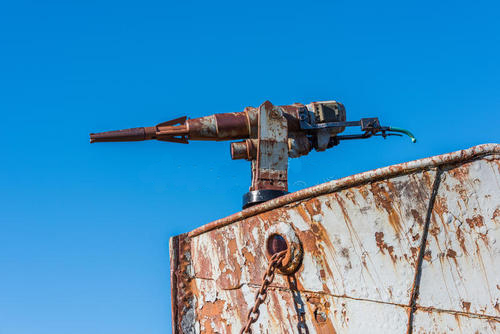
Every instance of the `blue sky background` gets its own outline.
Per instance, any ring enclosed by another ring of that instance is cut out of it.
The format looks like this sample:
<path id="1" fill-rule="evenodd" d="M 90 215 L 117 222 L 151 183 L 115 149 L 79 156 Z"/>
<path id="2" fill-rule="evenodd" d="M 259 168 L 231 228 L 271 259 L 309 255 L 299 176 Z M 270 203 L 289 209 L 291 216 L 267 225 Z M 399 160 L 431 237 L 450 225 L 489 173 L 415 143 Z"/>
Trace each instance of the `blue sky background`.
<path id="1" fill-rule="evenodd" d="M 347 142 L 336 148 L 290 161 L 290 187 L 293 191 L 366 170 L 461 149 L 482 143 L 499 142 L 500 98 L 500 6 L 497 1 L 409 1 L 251 2 L 135 1 L 18 1 L 0 2 L 0 106 L 2 130 L 0 150 L 0 334 L 145 334 L 170 333 L 169 238 L 238 211 L 250 181 L 248 162 L 230 160 L 229 143 L 192 142 L 189 146 L 158 142 L 88 144 L 88 132 L 151 125 L 183 115 L 197 117 L 218 112 L 242 111 L 245 106 L 257 106 L 267 99 L 277 104 L 335 99 L 345 103 L 350 121 L 377 115 L 384 124 L 412 129 L 419 141 L 412 145 L 407 137 Z"/>

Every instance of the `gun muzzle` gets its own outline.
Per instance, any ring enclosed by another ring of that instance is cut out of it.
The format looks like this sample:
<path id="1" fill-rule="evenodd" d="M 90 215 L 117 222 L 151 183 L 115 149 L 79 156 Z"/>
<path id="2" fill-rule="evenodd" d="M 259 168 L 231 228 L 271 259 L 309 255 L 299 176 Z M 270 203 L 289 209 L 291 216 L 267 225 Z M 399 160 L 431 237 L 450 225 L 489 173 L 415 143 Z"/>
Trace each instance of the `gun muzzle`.
<path id="1" fill-rule="evenodd" d="M 139 128 L 135 128 L 120 130 L 103 132 L 99 133 L 90 133 L 90 143 L 101 142 L 111 142 L 134 141 L 139 141 L 146 140 L 146 133 L 145 128 L 141 127 L 137 127 Z"/>
<path id="2" fill-rule="evenodd" d="M 187 143 L 188 130 L 186 124 L 185 126 L 186 117 L 183 117 L 169 121 L 164 122 L 152 127 L 142 127 L 96 133 L 90 133 L 90 143 L 103 142 L 118 142 L 139 141 L 156 139 L 156 140 L 176 142 L 183 143 Z"/>

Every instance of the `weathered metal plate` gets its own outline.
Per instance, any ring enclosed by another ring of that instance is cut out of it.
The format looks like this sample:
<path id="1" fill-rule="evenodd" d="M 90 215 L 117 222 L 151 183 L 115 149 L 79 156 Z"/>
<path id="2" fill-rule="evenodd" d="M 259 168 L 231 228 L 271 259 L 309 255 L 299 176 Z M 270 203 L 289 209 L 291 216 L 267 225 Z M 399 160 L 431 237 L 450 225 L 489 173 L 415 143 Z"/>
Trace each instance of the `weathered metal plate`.
<path id="1" fill-rule="evenodd" d="M 192 239 L 193 267 L 197 277 L 214 280 L 220 289 L 235 289 L 244 284 L 260 284 L 268 264 L 265 251 L 267 232 L 272 225 L 280 222 L 292 225 L 305 250 L 303 264 L 297 274 L 299 284 L 302 290 L 355 298 L 403 304 L 409 303 L 426 209 L 430 198 L 434 173 L 425 171 L 351 188 L 331 194 L 320 196 L 298 203 L 292 207 L 279 208 L 236 223 L 210 231 Z M 285 288 L 287 283 L 283 276 L 278 276 L 274 284 Z"/>
<path id="2" fill-rule="evenodd" d="M 277 232 L 289 239 L 299 238 L 304 256 L 295 275 L 298 290 L 293 293 L 285 275 L 276 275 L 266 301 L 260 308 L 260 318 L 252 327 L 258 333 L 298 333 L 297 305 L 305 310 L 305 321 L 310 333 L 366 333 L 447 332 L 453 329 L 493 330 L 500 319 L 498 311 L 499 283 L 498 241 L 500 210 L 499 145 L 482 145 L 471 149 L 367 172 L 300 191 L 248 209 L 172 239 L 171 248 L 173 333 L 237 333 L 244 326 L 249 308 L 254 305 L 254 297 L 267 267 L 266 240 L 270 234 Z"/>
<path id="3" fill-rule="evenodd" d="M 435 200 L 429 232 L 428 242 L 422 267 L 422 277 L 418 305 L 453 311 L 500 317 L 500 166 L 498 157 L 490 157 L 463 164 L 443 171 L 438 192 Z"/>
<path id="4" fill-rule="evenodd" d="M 377 303 L 305 292 L 301 292 L 300 297 L 307 308 L 305 314 L 310 333 L 332 334 L 337 333 L 369 333 L 374 331 L 384 333 L 402 333 L 406 331 L 407 325 L 407 309 L 390 304 Z M 254 302 L 253 298 L 259 287 L 244 285 L 240 289 L 220 290 L 215 282 L 211 280 L 194 279 L 199 294 L 195 312 L 198 318 L 192 333 L 238 333 L 240 328 L 244 326 L 248 308 L 252 307 Z M 272 289 L 265 304 L 262 305 L 259 319 L 252 326 L 254 333 L 297 333 L 297 317 L 293 315 L 294 305 L 291 294 L 287 291 Z"/>

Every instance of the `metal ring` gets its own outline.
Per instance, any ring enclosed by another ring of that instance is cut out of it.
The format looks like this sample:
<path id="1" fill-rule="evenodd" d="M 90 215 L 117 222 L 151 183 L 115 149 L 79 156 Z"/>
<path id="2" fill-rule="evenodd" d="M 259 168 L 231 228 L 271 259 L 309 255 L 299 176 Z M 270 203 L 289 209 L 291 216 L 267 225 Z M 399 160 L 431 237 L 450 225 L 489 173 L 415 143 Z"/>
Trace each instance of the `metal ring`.
<path id="1" fill-rule="evenodd" d="M 269 261 L 273 254 L 271 254 L 268 245 L 272 237 L 277 235 L 282 237 L 286 243 L 286 254 L 281 266 L 278 268 L 281 273 L 287 275 L 295 273 L 301 267 L 303 256 L 303 247 L 294 229 L 288 224 L 283 222 L 279 222 L 272 225 L 266 233 L 266 255 Z"/>

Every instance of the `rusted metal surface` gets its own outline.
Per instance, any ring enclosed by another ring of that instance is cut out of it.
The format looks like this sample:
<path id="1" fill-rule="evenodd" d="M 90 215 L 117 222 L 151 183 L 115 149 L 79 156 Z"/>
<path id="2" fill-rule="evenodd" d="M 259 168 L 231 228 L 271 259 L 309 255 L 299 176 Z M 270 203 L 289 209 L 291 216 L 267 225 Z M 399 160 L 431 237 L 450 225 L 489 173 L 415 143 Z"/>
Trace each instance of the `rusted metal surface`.
<path id="1" fill-rule="evenodd" d="M 414 333 L 469 333 L 492 334 L 500 333 L 500 321 L 496 318 L 477 317 L 477 316 L 465 313 L 461 313 L 443 312 L 435 310 L 430 310 L 420 309 L 415 313 L 414 328 Z"/>
<path id="2" fill-rule="evenodd" d="M 307 325 L 310 333 L 446 333 L 454 331 L 465 333 L 496 333 L 500 328 L 500 243 L 500 145 L 488 144 L 466 150 L 371 171 L 303 190 L 256 206 L 172 239 L 171 248 L 173 333 L 238 333 L 244 325 L 248 311 L 254 304 L 254 297 L 268 266 L 271 246 L 284 247 L 272 238 L 278 234 L 284 238 L 289 250 L 285 260 L 293 269 L 290 276 L 278 273 L 270 286 L 266 302 L 260 306 L 260 318 L 251 328 L 257 333 L 299 333 L 301 322 Z"/>
<path id="3" fill-rule="evenodd" d="M 272 105 L 270 102 L 266 102 L 258 108 L 259 126 L 257 148 L 257 158 L 254 165 L 253 171 L 252 184 L 250 188 L 251 191 L 265 189 L 288 191 L 287 173 L 288 167 L 288 138 L 287 121 L 281 107 Z"/>
<path id="4" fill-rule="evenodd" d="M 280 251 L 273 254 L 270 259 L 268 268 L 263 278 L 261 287 L 258 291 L 255 296 L 255 303 L 248 313 L 246 325 L 241 328 L 240 334 L 252 334 L 252 324 L 258 321 L 260 314 L 260 305 L 266 301 L 270 284 L 272 284 L 278 268 L 282 266 L 283 260 L 287 253 L 286 249 Z"/>
<path id="5" fill-rule="evenodd" d="M 429 235 L 422 267 L 422 280 L 417 305 L 425 307 L 432 307 L 445 310 L 496 317 L 500 316 L 500 170 L 499 156 L 491 156 L 483 159 L 447 168 L 442 172 L 440 186 L 436 198 L 429 230 Z"/>
<path id="6" fill-rule="evenodd" d="M 320 333 L 324 334 L 339 333 L 404 333 L 406 329 L 406 322 L 407 316 L 405 308 L 390 304 L 354 300 L 349 298 L 329 296 L 300 291 L 300 299 L 305 305 L 305 319 L 310 333 Z M 193 323 L 192 327 L 180 325 L 178 333 L 238 333 L 245 323 L 247 312 L 254 304 L 254 297 L 259 287 L 243 285 L 240 289 L 226 290 L 219 290 L 214 281 L 196 279 L 199 301 L 194 307 L 194 311 L 198 318 Z M 254 333 L 298 333 L 297 324 L 297 317 L 291 293 L 271 287 L 266 302 L 261 306 L 259 320 L 252 326 Z"/>

